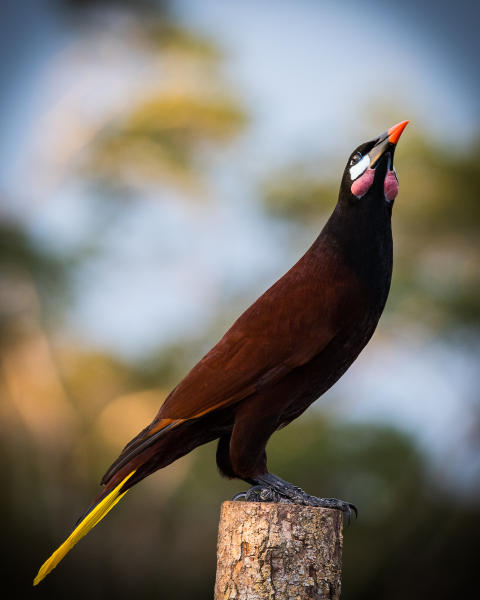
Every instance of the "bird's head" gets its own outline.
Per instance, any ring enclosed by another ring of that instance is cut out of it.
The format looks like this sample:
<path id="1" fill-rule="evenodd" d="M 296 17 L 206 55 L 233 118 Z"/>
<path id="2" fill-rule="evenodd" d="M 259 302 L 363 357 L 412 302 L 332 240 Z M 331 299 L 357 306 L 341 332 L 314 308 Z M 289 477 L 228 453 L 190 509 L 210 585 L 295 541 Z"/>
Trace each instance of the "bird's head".
<path id="1" fill-rule="evenodd" d="M 373 140 L 363 143 L 354 150 L 348 160 L 343 177 L 340 190 L 340 200 L 360 207 L 380 200 L 391 207 L 398 192 L 398 178 L 393 163 L 394 154 L 397 142 L 409 121 L 405 120 L 395 125 Z"/>

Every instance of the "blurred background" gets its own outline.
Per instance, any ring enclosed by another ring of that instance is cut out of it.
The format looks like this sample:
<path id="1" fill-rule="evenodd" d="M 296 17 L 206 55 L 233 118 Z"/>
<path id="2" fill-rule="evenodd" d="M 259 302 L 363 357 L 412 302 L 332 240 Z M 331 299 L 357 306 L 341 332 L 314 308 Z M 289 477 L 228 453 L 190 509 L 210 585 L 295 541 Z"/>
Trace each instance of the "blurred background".
<path id="1" fill-rule="evenodd" d="M 344 163 L 354 147 L 401 120 L 411 119 L 395 155 L 401 190 L 394 207 L 395 267 L 388 306 L 373 340 L 344 378 L 300 419 L 274 436 L 269 446 L 270 469 L 317 495 L 345 498 L 357 504 L 361 518 L 345 531 L 343 599 L 471 598 L 476 580 L 480 526 L 480 400 L 478 390 L 480 338 L 480 197 L 480 124 L 478 6 L 468 1 L 447 2 L 257 1 L 184 0 L 176 1 L 3 0 L 0 27 L 0 425 L 1 431 L 3 583 L 6 598 L 211 598 L 215 572 L 215 547 L 220 503 L 246 486 L 218 478 L 214 461 L 215 445 L 206 445 L 140 484 L 65 560 L 45 582 L 33 590 L 30 583 L 41 563 L 62 540 L 98 490 L 99 479 L 126 442 L 153 417 L 167 393 L 249 304 L 295 262 L 315 238 L 333 208 Z"/>

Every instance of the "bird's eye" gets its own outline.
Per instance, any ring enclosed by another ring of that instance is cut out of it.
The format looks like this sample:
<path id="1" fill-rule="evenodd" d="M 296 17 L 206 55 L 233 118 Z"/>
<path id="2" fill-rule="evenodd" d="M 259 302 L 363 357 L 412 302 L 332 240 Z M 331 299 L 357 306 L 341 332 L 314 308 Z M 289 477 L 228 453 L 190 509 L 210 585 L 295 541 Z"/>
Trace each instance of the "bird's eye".
<path id="1" fill-rule="evenodd" d="M 352 166 L 359 162 L 362 158 L 362 156 L 360 152 L 355 152 L 350 161 L 350 166 Z"/>
<path id="2" fill-rule="evenodd" d="M 363 174 L 370 164 L 370 158 L 368 154 L 362 157 L 362 155 L 358 152 L 352 156 L 352 158 L 350 162 L 349 171 L 352 182 L 353 181 Z M 360 159 L 356 160 L 357 156 Z"/>

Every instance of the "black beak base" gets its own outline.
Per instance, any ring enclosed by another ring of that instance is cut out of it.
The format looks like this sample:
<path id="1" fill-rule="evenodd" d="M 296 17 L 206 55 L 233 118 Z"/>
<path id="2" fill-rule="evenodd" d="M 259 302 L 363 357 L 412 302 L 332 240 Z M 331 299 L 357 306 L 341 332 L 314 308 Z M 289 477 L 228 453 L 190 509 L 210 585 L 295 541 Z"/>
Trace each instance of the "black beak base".
<path id="1" fill-rule="evenodd" d="M 381 136 L 375 144 L 371 151 L 368 153 L 370 160 L 370 168 L 375 168 L 375 167 L 379 161 L 384 155 L 388 155 L 388 162 L 387 169 L 393 169 L 393 160 L 396 144 L 389 141 L 389 136 L 387 132 Z"/>

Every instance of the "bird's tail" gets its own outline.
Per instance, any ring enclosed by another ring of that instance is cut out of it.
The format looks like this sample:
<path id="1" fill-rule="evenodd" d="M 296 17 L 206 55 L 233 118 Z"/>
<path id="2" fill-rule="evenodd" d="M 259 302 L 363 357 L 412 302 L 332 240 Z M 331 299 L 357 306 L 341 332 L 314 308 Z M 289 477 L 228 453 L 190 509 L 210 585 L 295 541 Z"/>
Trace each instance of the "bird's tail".
<path id="1" fill-rule="evenodd" d="M 136 472 L 133 470 L 115 487 L 110 491 L 105 490 L 90 508 L 77 524 L 74 530 L 58 549 L 46 560 L 40 568 L 37 575 L 34 580 L 33 585 L 35 586 L 47 576 L 59 563 L 65 556 L 78 542 L 83 537 L 100 522 L 103 518 L 115 505 L 124 496 L 128 489 L 122 490 L 126 481 Z"/>
<path id="2" fill-rule="evenodd" d="M 102 479 L 102 483 L 106 486 L 97 497 L 84 515 L 79 519 L 74 530 L 64 542 L 43 564 L 34 580 L 34 586 L 45 578 L 77 543 L 84 536 L 100 522 L 103 518 L 125 494 L 130 488 L 159 467 L 159 464 L 149 468 L 149 459 L 157 452 L 158 446 L 168 432 L 185 421 L 182 419 L 161 419 L 156 421 L 137 435 L 124 449 Z M 166 464 L 172 462 L 167 458 Z"/>

